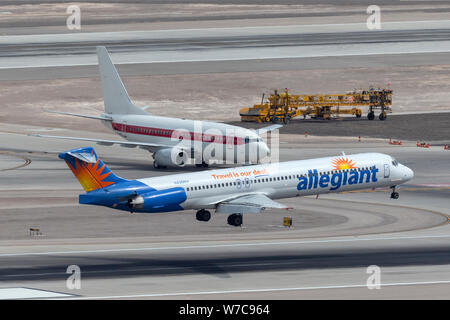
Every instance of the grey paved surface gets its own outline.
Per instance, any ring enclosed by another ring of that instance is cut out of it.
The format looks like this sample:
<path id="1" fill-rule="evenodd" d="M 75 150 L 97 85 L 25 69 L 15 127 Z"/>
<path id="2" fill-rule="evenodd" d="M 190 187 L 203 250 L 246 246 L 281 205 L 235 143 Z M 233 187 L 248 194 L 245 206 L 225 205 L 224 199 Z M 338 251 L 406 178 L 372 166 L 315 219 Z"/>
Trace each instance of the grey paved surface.
<path id="1" fill-rule="evenodd" d="M 370 137 L 399 140 L 424 141 L 432 142 L 436 145 L 450 144 L 450 113 L 406 114 L 388 115 L 388 119 L 384 121 L 378 121 L 378 113 L 376 113 L 376 119 L 371 121 L 366 118 L 367 114 L 365 114 L 359 119 L 352 117 L 330 120 L 319 120 L 307 119 L 305 120 L 301 117 L 294 119 L 288 124 L 283 126 L 280 130 L 280 134 L 299 134 L 304 135 L 306 131 L 311 135 L 328 136 Z M 229 123 L 250 128 L 258 128 L 269 125 L 271 123 L 261 124 L 237 121 Z"/>
<path id="2" fill-rule="evenodd" d="M 317 137 L 289 143 L 296 136 L 282 136 L 281 160 L 339 154 L 343 149 L 347 153 L 373 151 L 390 153 L 417 172 L 415 178 L 400 190 L 401 196 L 397 202 L 388 198 L 388 190 L 350 193 L 309 198 L 282 200 L 296 209 L 288 213 L 294 218 L 294 229 L 280 227 L 285 212 L 268 211 L 261 215 L 246 217 L 244 229 L 226 226 L 225 216 L 215 215 L 211 223 L 196 223 L 193 211 L 154 215 L 118 213 L 108 209 L 76 205 L 76 196 L 82 190 L 64 163 L 56 159 L 56 152 L 78 145 L 59 141 L 50 141 L 12 133 L 3 133 L 0 148 L 32 160 L 29 165 L 20 169 L 1 172 L 0 188 L 2 192 L 0 206 L 2 229 L 0 243 L 0 277 L 3 287 L 22 286 L 75 294 L 80 298 L 94 297 L 115 298 L 164 298 L 238 299 L 357 298 L 423 298 L 422 288 L 429 288 L 427 298 L 450 298 L 446 281 L 450 280 L 448 248 L 448 226 L 446 222 L 450 209 L 447 205 L 450 189 L 450 177 L 447 167 L 450 154 L 437 147 L 422 151 L 411 144 L 395 148 L 373 139 L 359 144 L 344 138 L 333 141 Z M 128 178 L 166 174 L 180 170 L 154 171 L 146 152 L 98 146 L 96 150 L 113 171 Z M 70 290 L 65 287 L 66 269 L 71 264 L 79 265 L 82 271 L 82 290 Z M 365 287 L 367 277 L 366 268 L 374 263 L 382 268 L 382 290 L 370 290 Z M 44 235 L 29 237 L 28 227 L 39 227 Z M 9 147 L 6 141 L 22 149 Z"/>

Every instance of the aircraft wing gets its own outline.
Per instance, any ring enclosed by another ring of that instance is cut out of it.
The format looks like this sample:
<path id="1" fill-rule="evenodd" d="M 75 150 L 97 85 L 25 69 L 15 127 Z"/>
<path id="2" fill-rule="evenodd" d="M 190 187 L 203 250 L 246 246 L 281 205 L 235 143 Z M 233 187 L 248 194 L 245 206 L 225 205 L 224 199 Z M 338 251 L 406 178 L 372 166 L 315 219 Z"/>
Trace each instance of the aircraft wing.
<path id="1" fill-rule="evenodd" d="M 258 135 L 271 131 L 275 130 L 282 127 L 282 125 L 278 124 L 274 124 L 276 125 L 272 125 L 265 127 L 261 128 L 256 130 L 256 132 Z"/>
<path id="2" fill-rule="evenodd" d="M 171 148 L 178 147 L 176 148 L 186 149 L 182 146 L 177 146 L 160 144 L 140 142 L 135 142 L 115 140 L 98 139 L 92 138 L 83 138 L 79 137 L 61 136 L 45 135 L 37 134 L 30 134 L 30 136 L 59 139 L 71 140 L 86 141 L 94 142 L 100 145 L 109 146 L 116 144 L 128 148 L 133 148 L 137 147 L 154 152 L 160 149 L 167 148 Z"/>
<path id="3" fill-rule="evenodd" d="M 263 209 L 268 208 L 287 209 L 291 209 L 286 206 L 271 199 L 263 194 L 247 194 L 234 199 L 222 201 L 217 204 L 216 213 L 260 213 Z"/>

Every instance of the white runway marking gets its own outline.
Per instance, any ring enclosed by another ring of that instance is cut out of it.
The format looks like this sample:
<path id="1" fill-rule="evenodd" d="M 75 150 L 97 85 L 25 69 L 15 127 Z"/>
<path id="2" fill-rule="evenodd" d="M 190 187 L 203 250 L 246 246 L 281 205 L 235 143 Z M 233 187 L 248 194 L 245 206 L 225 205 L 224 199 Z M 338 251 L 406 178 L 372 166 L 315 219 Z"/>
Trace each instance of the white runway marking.
<path id="1" fill-rule="evenodd" d="M 450 41 L 434 41 L 431 46 L 429 41 L 419 41 L 421 42 L 377 43 L 350 44 L 334 45 L 316 45 L 281 47 L 265 47 L 256 49 L 252 48 L 227 48 L 200 50 L 156 51 L 123 52 L 111 53 L 112 59 L 116 65 L 127 64 L 165 63 L 188 62 L 209 62 L 276 59 L 288 59 L 301 58 L 351 56 L 415 54 L 422 53 L 437 53 L 450 52 Z M 34 57 L 3 57 L 0 65 L 0 69 L 21 68 L 50 67 L 98 65 L 95 54 L 78 55 L 42 56 L 38 59 Z"/>
<path id="2" fill-rule="evenodd" d="M 15 299 L 34 299 L 55 298 L 72 297 L 73 295 L 54 292 L 36 289 L 19 287 L 14 288 L 0 288 L 0 300 Z"/>
<path id="3" fill-rule="evenodd" d="M 194 249 L 202 249 L 236 247 L 274 246 L 285 245 L 302 245 L 324 243 L 341 243 L 367 241 L 387 241 L 410 240 L 441 239 L 450 238 L 450 235 L 426 235 L 422 236 L 389 237 L 371 238 L 356 238 L 336 239 L 314 240 L 288 241 L 279 242 L 239 243 L 208 245 L 177 246 L 163 247 L 124 248 L 110 249 L 86 250 L 64 251 L 35 252 L 7 253 L 0 254 L 0 258 L 3 257 L 27 256 L 36 255 L 48 255 L 71 254 L 107 253 L 116 252 L 126 252 L 149 251 L 179 250 Z"/>
<path id="4" fill-rule="evenodd" d="M 140 298 L 163 297 L 194 295 L 202 295 L 225 294 L 250 293 L 278 292 L 283 291 L 304 291 L 309 290 L 340 289 L 363 288 L 367 288 L 367 284 L 356 284 L 354 285 L 345 285 L 323 286 L 300 287 L 282 288 L 245 289 L 218 291 L 183 292 L 165 293 L 144 294 L 111 296 L 78 297 L 72 299 L 113 299 Z M 384 287 L 403 286 L 424 285 L 446 284 L 450 284 L 450 280 L 444 280 L 442 281 L 414 282 L 390 283 L 381 284 L 381 289 Z"/>

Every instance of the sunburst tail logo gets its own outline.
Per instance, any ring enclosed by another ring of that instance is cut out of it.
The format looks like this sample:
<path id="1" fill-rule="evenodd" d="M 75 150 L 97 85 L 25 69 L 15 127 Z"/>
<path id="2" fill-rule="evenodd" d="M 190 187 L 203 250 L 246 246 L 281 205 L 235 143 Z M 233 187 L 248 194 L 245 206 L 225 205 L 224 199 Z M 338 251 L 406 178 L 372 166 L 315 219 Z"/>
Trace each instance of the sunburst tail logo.
<path id="1" fill-rule="evenodd" d="M 84 189 L 87 192 L 107 187 L 108 186 L 125 180 L 113 174 L 107 167 L 97 156 L 93 148 L 89 147 L 85 148 L 81 148 L 72 150 L 59 154 L 59 158 L 64 159 L 69 167 Z"/>
<path id="2" fill-rule="evenodd" d="M 350 159 L 342 157 L 338 158 L 337 158 L 332 161 L 333 170 L 342 170 L 356 168 L 356 163 L 354 162 Z"/>

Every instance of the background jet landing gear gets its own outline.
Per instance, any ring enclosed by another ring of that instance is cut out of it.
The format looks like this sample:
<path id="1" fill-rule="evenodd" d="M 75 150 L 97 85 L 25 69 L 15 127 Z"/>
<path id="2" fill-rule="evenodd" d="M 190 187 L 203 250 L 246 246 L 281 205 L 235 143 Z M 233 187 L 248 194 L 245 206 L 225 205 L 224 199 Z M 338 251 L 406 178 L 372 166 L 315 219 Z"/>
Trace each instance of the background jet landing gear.
<path id="1" fill-rule="evenodd" d="M 236 227 L 241 226 L 243 222 L 243 218 L 242 214 L 231 214 L 228 218 L 228 224 Z"/>
<path id="2" fill-rule="evenodd" d="M 196 163 L 195 166 L 195 167 L 200 168 L 205 168 L 209 166 L 207 162 L 203 161 L 202 162 L 201 164 Z"/>
<path id="3" fill-rule="evenodd" d="M 166 167 L 167 166 L 162 166 L 157 163 L 155 159 L 153 162 L 153 167 L 156 169 L 165 169 Z"/>
<path id="4" fill-rule="evenodd" d="M 197 211 L 196 215 L 196 219 L 199 221 L 201 221 L 205 222 L 209 221 L 211 217 L 211 213 L 209 211 L 202 209 L 198 211 Z"/>
<path id="5" fill-rule="evenodd" d="M 394 185 L 392 188 L 391 186 L 392 191 L 391 196 L 390 194 L 391 199 L 398 199 L 399 197 L 399 193 L 395 191 L 395 187 L 396 188 Z"/>

